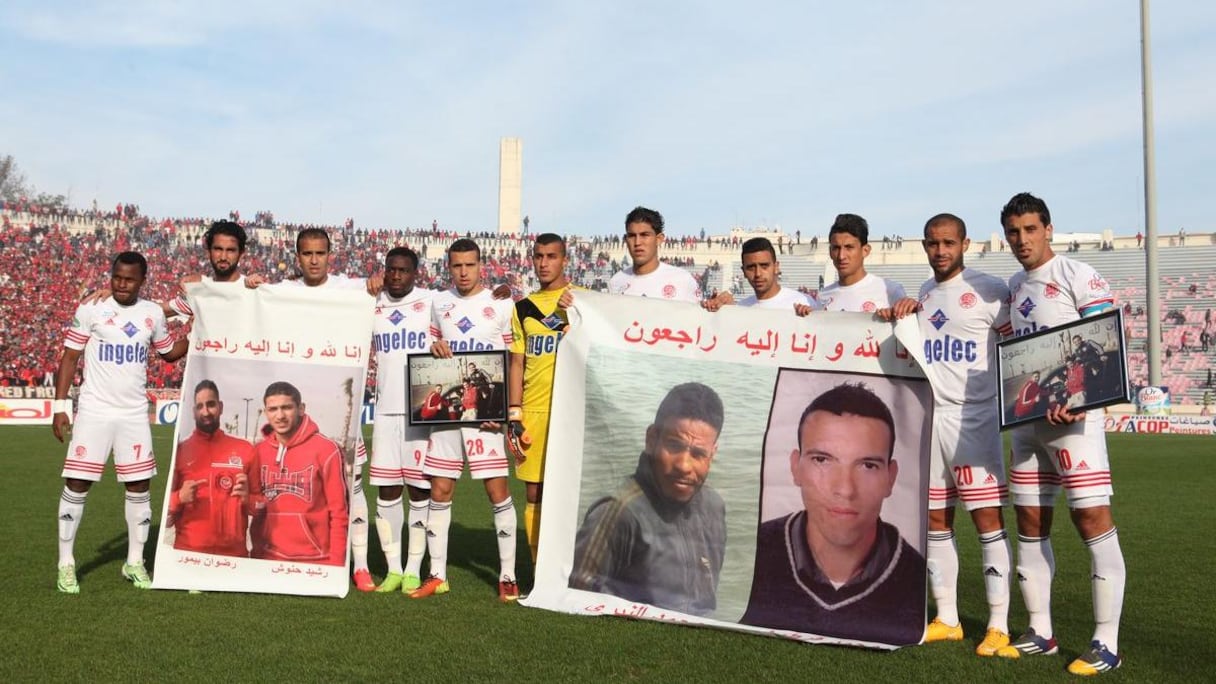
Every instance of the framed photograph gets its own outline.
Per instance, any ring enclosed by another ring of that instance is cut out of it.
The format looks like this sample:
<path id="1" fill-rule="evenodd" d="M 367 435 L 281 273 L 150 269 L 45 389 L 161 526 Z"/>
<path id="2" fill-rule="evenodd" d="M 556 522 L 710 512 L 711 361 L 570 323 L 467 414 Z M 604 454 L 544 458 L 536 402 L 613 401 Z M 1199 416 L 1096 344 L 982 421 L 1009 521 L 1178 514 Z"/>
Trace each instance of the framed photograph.
<path id="1" fill-rule="evenodd" d="M 1002 429 L 1043 418 L 1050 409 L 1062 404 L 1075 413 L 1131 400 L 1121 311 L 1117 308 L 1099 315 L 1088 317 L 1069 324 L 1002 341 L 998 345 L 999 391 Z"/>
<path id="2" fill-rule="evenodd" d="M 442 359 L 426 353 L 408 355 L 406 367 L 406 385 L 409 396 L 410 412 L 409 419 L 410 425 L 477 425 L 486 421 L 505 422 L 507 415 L 507 399 L 506 380 L 507 351 L 454 352 L 452 358 Z"/>

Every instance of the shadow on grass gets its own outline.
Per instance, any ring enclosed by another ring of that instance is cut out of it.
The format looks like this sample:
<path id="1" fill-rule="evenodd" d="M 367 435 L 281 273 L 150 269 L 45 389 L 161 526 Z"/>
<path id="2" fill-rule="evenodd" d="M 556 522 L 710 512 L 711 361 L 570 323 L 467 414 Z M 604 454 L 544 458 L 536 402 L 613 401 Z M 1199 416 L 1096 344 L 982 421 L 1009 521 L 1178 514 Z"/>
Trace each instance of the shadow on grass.
<path id="1" fill-rule="evenodd" d="M 500 566 L 497 541 L 493 528 L 472 528 L 453 521 L 449 531 L 448 566 L 468 571 L 488 586 L 497 590 Z M 533 574 L 530 552 L 522 527 L 516 527 L 516 579 L 522 586 L 531 586 Z M 369 535 L 368 558 L 369 569 L 375 577 L 382 577 L 388 572 L 379 539 L 373 524 Z M 423 561 L 424 574 L 429 571 L 428 560 Z M 489 519 L 489 509 L 487 504 L 486 514 Z M 402 547 L 407 543 L 403 538 Z"/>
<path id="2" fill-rule="evenodd" d="M 77 566 L 77 578 L 83 578 L 93 571 L 113 562 L 125 563 L 128 549 L 128 536 L 125 531 L 110 538 L 97 547 L 94 556 L 84 563 Z M 145 547 L 144 556 L 147 566 L 152 570 L 153 564 L 151 560 L 155 558 L 158 536 L 158 525 L 152 525 L 149 531 L 149 540 Z"/>

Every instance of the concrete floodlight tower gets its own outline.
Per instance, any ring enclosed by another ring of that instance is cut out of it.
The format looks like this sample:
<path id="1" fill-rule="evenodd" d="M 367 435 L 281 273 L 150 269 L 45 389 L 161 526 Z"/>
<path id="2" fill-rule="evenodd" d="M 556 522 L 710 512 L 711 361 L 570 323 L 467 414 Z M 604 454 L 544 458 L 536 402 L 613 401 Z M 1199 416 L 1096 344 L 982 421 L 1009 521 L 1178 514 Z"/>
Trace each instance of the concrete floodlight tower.
<path id="1" fill-rule="evenodd" d="M 520 233 L 522 218 L 522 139 L 509 137 L 500 139 L 499 189 L 498 212 L 498 230 L 500 234 L 516 235 Z"/>

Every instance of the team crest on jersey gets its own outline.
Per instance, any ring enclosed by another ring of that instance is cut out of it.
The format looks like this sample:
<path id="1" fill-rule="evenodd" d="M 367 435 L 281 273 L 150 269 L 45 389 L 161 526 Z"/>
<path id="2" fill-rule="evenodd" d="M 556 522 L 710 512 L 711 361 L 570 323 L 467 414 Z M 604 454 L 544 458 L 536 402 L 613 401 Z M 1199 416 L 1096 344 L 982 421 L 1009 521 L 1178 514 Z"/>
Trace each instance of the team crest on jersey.
<path id="1" fill-rule="evenodd" d="M 128 321 L 121 329 L 128 337 L 132 337 L 139 332 L 138 328 L 132 323 Z"/>
<path id="2" fill-rule="evenodd" d="M 1058 285 L 1053 282 L 1049 282 L 1045 287 L 1045 291 L 1044 293 L 1047 298 L 1054 298 L 1058 297 L 1060 293 L 1060 289 Z"/>
<path id="3" fill-rule="evenodd" d="M 486 306 L 483 310 L 483 316 L 488 320 L 493 320 L 495 316 L 495 308 Z"/>
<path id="4" fill-rule="evenodd" d="M 960 308 L 968 309 L 973 308 L 978 300 L 974 292 L 966 292 L 961 295 L 959 301 Z"/>
<path id="5" fill-rule="evenodd" d="M 876 304 L 872 301 L 865 301 L 862 306 L 862 310 L 867 313 L 873 313 L 876 309 Z"/>
<path id="6" fill-rule="evenodd" d="M 412 304 L 412 310 L 416 312 L 422 312 L 426 307 L 426 303 L 419 301 Z"/>
<path id="7" fill-rule="evenodd" d="M 1029 317 L 1030 313 L 1037 307 L 1030 297 L 1026 297 L 1017 307 L 1017 309 L 1024 318 Z"/>
<path id="8" fill-rule="evenodd" d="M 311 502 L 313 498 L 313 472 L 317 466 L 310 465 L 299 471 L 289 471 L 268 466 L 262 466 L 261 471 L 263 491 L 267 500 L 272 501 L 280 496 L 289 495 L 295 496 L 306 502 Z"/>
<path id="9" fill-rule="evenodd" d="M 77 445 L 74 451 L 74 454 L 77 458 L 82 459 L 87 457 L 88 453 L 87 448 L 83 445 Z"/>
<path id="10" fill-rule="evenodd" d="M 550 330 L 559 331 L 567 324 L 555 313 L 551 314 L 540 321 L 542 325 L 543 325 Z"/>
<path id="11" fill-rule="evenodd" d="M 929 321 L 938 331 L 949 321 L 949 319 L 939 307 L 928 319 Z"/>
<path id="12" fill-rule="evenodd" d="M 455 325 L 462 333 L 466 334 L 476 325 L 467 317 L 462 317 Z"/>
<path id="13" fill-rule="evenodd" d="M 221 491 L 227 492 L 231 490 L 233 486 L 233 479 L 226 475 L 224 475 L 218 478 L 218 484 Z"/>
<path id="14" fill-rule="evenodd" d="M 676 289 L 674 285 L 670 284 L 665 284 L 662 290 L 663 297 L 669 299 L 674 297 L 676 293 Z"/>
<path id="15" fill-rule="evenodd" d="M 1089 281 L 1089 286 L 1091 290 L 1105 290 L 1109 287 L 1107 281 L 1096 273 Z"/>
<path id="16" fill-rule="evenodd" d="M 400 311 L 395 309 L 387 318 L 395 327 L 404 319 L 404 315 Z"/>
<path id="17" fill-rule="evenodd" d="M 153 329 L 154 323 L 152 319 L 150 318 L 145 318 L 145 321 L 144 321 L 146 329 L 151 330 Z"/>

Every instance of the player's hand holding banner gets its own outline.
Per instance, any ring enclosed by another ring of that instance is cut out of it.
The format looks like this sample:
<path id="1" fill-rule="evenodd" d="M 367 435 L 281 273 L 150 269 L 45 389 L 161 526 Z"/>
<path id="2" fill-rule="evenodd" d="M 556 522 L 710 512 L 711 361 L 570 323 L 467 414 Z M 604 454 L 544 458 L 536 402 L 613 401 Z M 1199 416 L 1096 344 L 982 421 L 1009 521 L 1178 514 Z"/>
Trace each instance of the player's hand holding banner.
<path id="1" fill-rule="evenodd" d="M 237 283 L 203 282 L 187 286 L 195 321 L 183 387 L 182 414 L 177 423 L 173 466 L 161 522 L 162 537 L 157 549 L 154 588 L 345 596 L 349 587 L 346 569 L 348 542 L 350 484 L 347 471 L 353 461 L 369 348 L 374 300 L 362 291 L 271 286 L 248 289 Z"/>
<path id="2" fill-rule="evenodd" d="M 692 305 L 579 292 L 558 358 L 549 442 L 562 454 L 582 454 L 583 458 L 550 458 L 545 468 L 546 496 L 535 588 L 523 604 L 582 615 L 614 615 L 711 626 L 801 639 L 887 648 L 919 642 L 925 625 L 926 468 L 932 420 L 932 392 L 911 350 L 922 348 L 915 320 L 887 324 L 867 314 L 817 313 L 806 319 L 781 311 L 726 307 L 713 314 Z"/>

